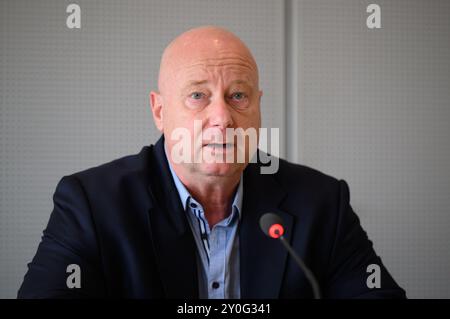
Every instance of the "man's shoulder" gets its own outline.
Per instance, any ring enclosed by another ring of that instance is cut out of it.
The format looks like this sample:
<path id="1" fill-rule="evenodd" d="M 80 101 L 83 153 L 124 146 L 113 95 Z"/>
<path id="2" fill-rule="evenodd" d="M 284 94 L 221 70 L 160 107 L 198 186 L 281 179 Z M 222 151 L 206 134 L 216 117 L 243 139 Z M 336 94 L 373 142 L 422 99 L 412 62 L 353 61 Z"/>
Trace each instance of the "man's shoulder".
<path id="1" fill-rule="evenodd" d="M 144 146 L 139 153 L 122 157 L 103 164 L 80 171 L 72 174 L 71 176 L 76 178 L 84 182 L 109 183 L 116 182 L 132 176 L 144 176 L 148 175 L 150 167 L 149 164 L 151 160 L 152 152 L 154 145 Z"/>
<path id="2" fill-rule="evenodd" d="M 273 176 L 279 183 L 284 184 L 297 184 L 297 185 L 305 183 L 310 184 L 312 183 L 317 184 L 335 184 L 340 183 L 338 179 L 319 170 L 303 164 L 299 164 L 291 162 L 281 158 L 277 158 L 279 163 L 278 168 L 275 172 L 267 175 L 268 176 Z M 262 176 L 266 175 L 261 173 L 262 164 L 258 163 L 259 164 L 254 164 L 252 170 Z"/>
<path id="3" fill-rule="evenodd" d="M 278 170 L 274 174 L 270 174 L 264 177 L 266 175 L 261 175 L 262 179 L 269 178 L 273 178 L 282 189 L 289 193 L 296 192 L 300 192 L 304 194 L 317 194 L 325 195 L 327 192 L 329 195 L 339 193 L 340 183 L 339 179 L 307 165 L 294 163 L 280 158 Z"/>
<path id="4" fill-rule="evenodd" d="M 288 181 L 295 181 L 297 184 L 299 178 L 306 181 L 311 182 L 315 182 L 321 184 L 333 184 L 338 183 L 338 179 L 319 170 L 306 165 L 302 164 L 293 163 L 283 159 L 280 159 L 279 171 L 274 175 L 282 180 Z"/>

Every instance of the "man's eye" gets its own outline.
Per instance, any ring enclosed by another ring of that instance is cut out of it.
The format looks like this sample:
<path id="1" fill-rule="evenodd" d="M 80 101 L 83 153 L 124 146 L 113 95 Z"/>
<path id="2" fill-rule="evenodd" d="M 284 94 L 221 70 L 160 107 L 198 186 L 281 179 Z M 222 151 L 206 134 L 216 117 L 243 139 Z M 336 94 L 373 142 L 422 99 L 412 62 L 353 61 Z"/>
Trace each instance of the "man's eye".
<path id="1" fill-rule="evenodd" d="M 236 100 L 241 100 L 245 98 L 245 94 L 241 92 L 235 92 L 237 93 L 233 93 L 231 97 Z"/>
<path id="2" fill-rule="evenodd" d="M 195 92 L 191 94 L 190 97 L 194 99 L 198 100 L 204 97 L 204 94 L 200 92 Z"/>

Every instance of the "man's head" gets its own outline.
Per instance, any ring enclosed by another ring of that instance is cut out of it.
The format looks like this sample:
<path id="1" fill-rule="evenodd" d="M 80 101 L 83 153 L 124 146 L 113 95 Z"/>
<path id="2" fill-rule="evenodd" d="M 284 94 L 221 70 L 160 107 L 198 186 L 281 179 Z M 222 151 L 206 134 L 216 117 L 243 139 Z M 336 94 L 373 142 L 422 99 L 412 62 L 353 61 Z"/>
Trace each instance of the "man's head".
<path id="1" fill-rule="evenodd" d="M 176 167 L 198 175 L 211 176 L 229 176 L 241 173 L 249 161 L 248 144 L 246 150 L 247 155 L 244 163 L 208 163 L 195 163 L 194 157 L 204 152 L 225 158 L 226 154 L 235 151 L 236 141 L 225 140 L 226 128 L 259 129 L 261 124 L 260 109 L 260 100 L 262 93 L 259 89 L 258 69 L 251 52 L 240 39 L 228 31 L 217 27 L 207 26 L 193 29 L 182 34 L 173 40 L 165 50 L 162 56 L 158 82 L 159 92 L 151 92 L 150 96 L 154 120 L 157 127 L 164 135 L 170 162 Z M 181 128 L 190 132 L 192 157 L 191 163 L 176 164 L 171 158 L 173 147 L 181 141 L 172 138 L 175 131 Z M 221 136 L 225 145 L 211 144 L 215 140 L 210 137 L 200 137 L 198 130 L 194 130 L 194 121 L 200 123 L 202 131 L 213 132 L 214 136 Z"/>

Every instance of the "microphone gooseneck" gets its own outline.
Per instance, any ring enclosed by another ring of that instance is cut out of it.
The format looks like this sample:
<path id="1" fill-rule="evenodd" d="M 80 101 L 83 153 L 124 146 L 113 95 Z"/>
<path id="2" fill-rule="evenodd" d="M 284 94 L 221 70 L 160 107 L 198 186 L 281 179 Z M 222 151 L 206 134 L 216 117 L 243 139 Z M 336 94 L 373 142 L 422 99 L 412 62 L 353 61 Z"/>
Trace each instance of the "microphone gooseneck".
<path id="1" fill-rule="evenodd" d="M 287 250 L 301 269 L 305 275 L 305 276 L 311 285 L 313 293 L 315 299 L 319 299 L 321 298 L 319 286 L 315 277 L 311 270 L 307 266 L 290 245 L 283 236 L 284 232 L 283 222 L 281 218 L 277 215 L 273 213 L 265 213 L 260 219 L 259 223 L 262 231 L 268 236 L 274 239 L 279 239 L 283 245 Z"/>

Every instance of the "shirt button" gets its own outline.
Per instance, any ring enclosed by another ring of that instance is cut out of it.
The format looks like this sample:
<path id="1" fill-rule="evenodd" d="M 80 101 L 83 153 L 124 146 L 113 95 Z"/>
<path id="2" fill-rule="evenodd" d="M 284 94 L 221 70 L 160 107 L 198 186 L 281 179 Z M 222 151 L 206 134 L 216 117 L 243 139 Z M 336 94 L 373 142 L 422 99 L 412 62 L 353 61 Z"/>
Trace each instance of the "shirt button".
<path id="1" fill-rule="evenodd" d="M 197 204 L 195 203 L 190 203 L 190 207 L 193 208 L 197 208 Z"/>
<path id="2" fill-rule="evenodd" d="M 217 282 L 213 282 L 212 284 L 212 288 L 214 289 L 218 289 L 220 286 L 221 285 Z"/>

